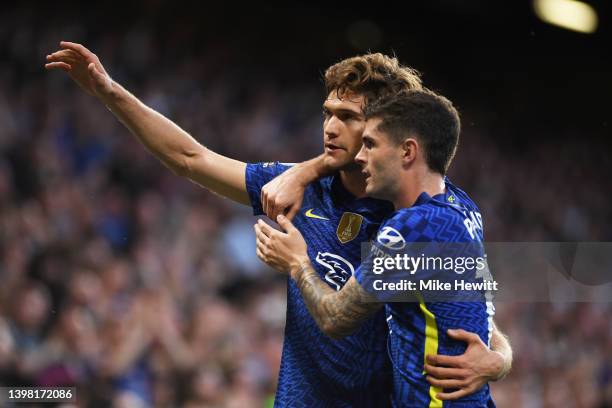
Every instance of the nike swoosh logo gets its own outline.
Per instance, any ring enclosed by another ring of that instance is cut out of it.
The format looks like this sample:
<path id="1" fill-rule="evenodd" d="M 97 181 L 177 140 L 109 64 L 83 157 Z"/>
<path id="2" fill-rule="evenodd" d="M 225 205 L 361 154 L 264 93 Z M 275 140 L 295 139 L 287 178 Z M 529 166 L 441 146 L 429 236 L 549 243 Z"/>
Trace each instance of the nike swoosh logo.
<path id="1" fill-rule="evenodd" d="M 305 216 L 312 218 L 325 220 L 329 220 L 329 218 L 324 217 L 317 215 L 312 212 L 313 210 L 314 209 L 310 209 L 305 212 Z"/>

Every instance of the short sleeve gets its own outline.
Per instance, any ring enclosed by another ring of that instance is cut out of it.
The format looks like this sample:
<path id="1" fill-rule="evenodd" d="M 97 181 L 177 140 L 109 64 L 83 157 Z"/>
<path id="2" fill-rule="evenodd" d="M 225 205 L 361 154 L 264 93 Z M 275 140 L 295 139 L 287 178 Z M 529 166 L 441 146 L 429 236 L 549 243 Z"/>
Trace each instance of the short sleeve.
<path id="1" fill-rule="evenodd" d="M 264 215 L 260 197 L 263 186 L 280 174 L 289 169 L 292 165 L 275 162 L 266 162 L 264 163 L 250 163 L 246 165 L 245 175 L 246 187 L 253 210 L 254 215 Z"/>

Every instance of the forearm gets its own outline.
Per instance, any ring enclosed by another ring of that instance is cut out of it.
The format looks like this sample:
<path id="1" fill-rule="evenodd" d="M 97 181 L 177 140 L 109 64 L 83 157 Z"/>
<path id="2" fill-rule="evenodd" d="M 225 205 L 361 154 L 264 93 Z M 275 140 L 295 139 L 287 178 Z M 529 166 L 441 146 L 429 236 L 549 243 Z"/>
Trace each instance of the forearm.
<path id="1" fill-rule="evenodd" d="M 310 313 L 321 330 L 327 335 L 336 339 L 350 335 L 368 317 L 381 306 L 377 303 L 367 301 L 358 283 L 352 277 L 342 290 L 336 291 L 329 287 L 319 276 L 310 263 L 306 262 L 301 265 L 299 271 L 293 275 L 299 289 Z"/>
<path id="2" fill-rule="evenodd" d="M 323 177 L 331 175 L 335 170 L 325 164 L 324 153 L 314 158 L 295 165 L 289 170 L 293 173 L 298 174 L 303 185 L 305 186 Z"/>
<path id="3" fill-rule="evenodd" d="M 170 120 L 148 107 L 111 78 L 102 65 L 98 57 L 81 44 L 63 41 L 59 44 L 62 49 L 47 56 L 46 69 L 60 69 L 69 73 L 70 77 L 87 93 L 100 99 L 116 117 L 149 151 L 176 174 L 187 177 L 196 183 L 216 193 L 244 204 L 250 204 L 249 196 L 246 190 L 245 175 L 246 164 L 215 153 L 207 149 Z"/>
<path id="4" fill-rule="evenodd" d="M 190 135 L 173 122 L 143 103 L 119 84 L 113 81 L 113 91 L 108 95 L 102 98 L 102 101 L 120 122 L 158 159 L 175 174 L 188 178 L 200 185 L 218 194 L 243 204 L 250 204 L 245 182 L 245 163 L 225 157 L 207 149 L 199 143 Z"/>
<path id="5" fill-rule="evenodd" d="M 204 152 L 205 148 L 177 125 L 159 113 L 147 106 L 119 84 L 113 81 L 113 91 L 110 95 L 103 97 L 102 101 L 120 122 L 153 154 L 164 164 L 176 174 L 184 175 L 188 167 L 188 161 Z"/>
<path id="6" fill-rule="evenodd" d="M 503 365 L 501 371 L 499 375 L 495 380 L 500 380 L 507 376 L 511 369 L 512 365 L 513 356 L 513 352 L 507 336 L 500 332 L 496 325 L 494 323 L 494 328 L 491 339 L 491 349 L 496 352 L 500 354 L 503 358 Z"/>

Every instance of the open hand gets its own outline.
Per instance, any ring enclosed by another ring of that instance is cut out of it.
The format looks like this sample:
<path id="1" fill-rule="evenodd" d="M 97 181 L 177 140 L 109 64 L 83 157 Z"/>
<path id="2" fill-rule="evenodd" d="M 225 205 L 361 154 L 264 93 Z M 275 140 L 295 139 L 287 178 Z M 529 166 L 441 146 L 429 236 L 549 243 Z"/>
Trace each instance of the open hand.
<path id="1" fill-rule="evenodd" d="M 68 73 L 73 80 L 84 90 L 89 94 L 103 99 L 111 95 L 113 88 L 113 82 L 96 55 L 80 44 L 70 42 L 62 41 L 60 45 L 61 50 L 54 52 L 46 57 L 47 62 L 44 67 L 49 70 L 60 69 Z"/>

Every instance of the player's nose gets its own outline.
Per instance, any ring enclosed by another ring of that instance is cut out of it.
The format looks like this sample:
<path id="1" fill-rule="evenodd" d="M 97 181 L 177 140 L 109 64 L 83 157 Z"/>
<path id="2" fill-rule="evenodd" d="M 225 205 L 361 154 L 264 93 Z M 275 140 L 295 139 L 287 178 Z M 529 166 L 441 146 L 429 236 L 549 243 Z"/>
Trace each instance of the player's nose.
<path id="1" fill-rule="evenodd" d="M 362 167 L 364 167 L 366 165 L 367 159 L 364 146 L 362 145 L 361 149 L 359 151 L 355 157 L 355 162 L 361 166 Z"/>
<path id="2" fill-rule="evenodd" d="M 334 115 L 333 114 L 325 124 L 324 129 L 324 131 L 325 135 L 331 139 L 332 139 L 338 136 L 340 132 L 340 120 Z"/>

